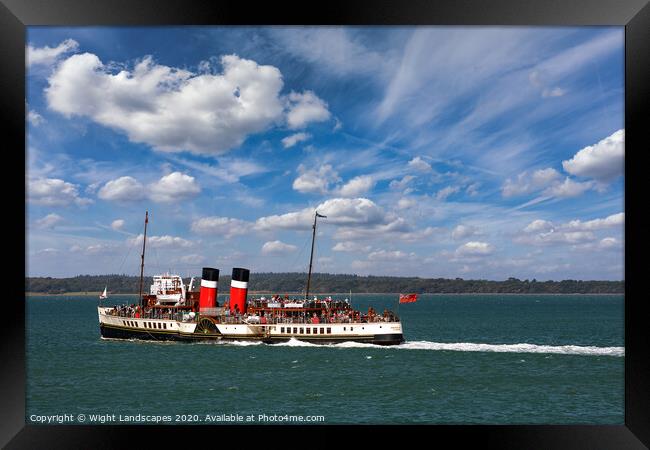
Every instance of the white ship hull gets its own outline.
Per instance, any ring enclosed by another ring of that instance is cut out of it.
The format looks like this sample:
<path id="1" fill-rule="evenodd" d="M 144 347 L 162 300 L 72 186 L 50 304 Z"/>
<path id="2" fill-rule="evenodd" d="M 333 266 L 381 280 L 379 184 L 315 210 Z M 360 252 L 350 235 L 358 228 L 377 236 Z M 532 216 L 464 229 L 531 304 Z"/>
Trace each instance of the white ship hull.
<path id="1" fill-rule="evenodd" d="M 400 322 L 373 322 L 312 324 L 308 323 L 277 323 L 264 325 L 239 323 L 213 323 L 210 327 L 200 326 L 201 321 L 186 322 L 170 319 L 157 319 L 124 317 L 109 314 L 111 307 L 98 307 L 98 313 L 101 335 L 106 338 L 158 340 L 184 340 L 188 341 L 205 340 L 231 340 L 262 341 L 267 343 L 280 342 L 295 339 L 315 343 L 332 343 L 349 341 L 370 343 L 384 345 L 394 345 L 403 342 L 402 327 Z"/>

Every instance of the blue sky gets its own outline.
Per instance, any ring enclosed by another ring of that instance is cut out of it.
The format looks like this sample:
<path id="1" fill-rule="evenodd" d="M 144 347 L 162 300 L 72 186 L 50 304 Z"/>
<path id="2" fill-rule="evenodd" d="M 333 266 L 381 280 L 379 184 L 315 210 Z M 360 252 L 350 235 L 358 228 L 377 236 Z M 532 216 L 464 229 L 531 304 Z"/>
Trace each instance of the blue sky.
<path id="1" fill-rule="evenodd" d="M 624 279 L 624 31 L 622 27 L 237 27 L 68 28 L 29 27 L 26 42 L 27 275 L 61 277 L 81 274 L 138 273 L 144 211 L 150 211 L 146 273 L 172 270 L 185 276 L 199 274 L 201 266 L 214 266 L 229 274 L 231 267 L 247 267 L 254 271 L 306 271 L 309 255 L 310 227 L 314 209 L 328 216 L 320 222 L 314 269 L 319 272 L 500 279 Z"/>

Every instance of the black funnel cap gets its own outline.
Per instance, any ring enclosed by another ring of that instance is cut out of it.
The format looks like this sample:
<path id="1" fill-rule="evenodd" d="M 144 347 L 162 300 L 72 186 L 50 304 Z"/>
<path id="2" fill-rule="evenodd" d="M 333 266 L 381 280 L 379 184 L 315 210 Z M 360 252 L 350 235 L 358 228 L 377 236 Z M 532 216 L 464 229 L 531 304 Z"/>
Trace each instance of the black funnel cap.
<path id="1" fill-rule="evenodd" d="M 233 268 L 232 273 L 232 280 L 244 282 L 248 282 L 249 280 L 250 271 L 248 269 L 242 268 Z"/>
<path id="2" fill-rule="evenodd" d="M 219 277 L 219 269 L 211 268 L 203 268 L 202 271 L 202 278 L 203 280 L 214 281 L 218 281 Z"/>

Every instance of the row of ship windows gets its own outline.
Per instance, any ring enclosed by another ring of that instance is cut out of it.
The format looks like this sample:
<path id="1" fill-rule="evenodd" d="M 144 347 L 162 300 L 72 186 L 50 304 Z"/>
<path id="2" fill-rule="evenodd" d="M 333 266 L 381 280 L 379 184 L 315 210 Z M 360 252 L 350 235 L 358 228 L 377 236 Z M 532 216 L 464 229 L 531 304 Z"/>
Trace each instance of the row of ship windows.
<path id="1" fill-rule="evenodd" d="M 167 329 L 166 323 L 163 323 L 143 322 L 143 326 L 146 328 L 159 329 Z M 122 320 L 124 326 L 138 327 L 141 326 L 137 323 L 139 322 L 132 321 L 126 321 Z"/>
<path id="2" fill-rule="evenodd" d="M 280 330 L 281 333 L 304 334 L 332 334 L 331 327 L 324 328 L 314 327 L 313 328 L 293 327 L 293 329 L 290 327 L 281 327 Z M 350 327 L 351 332 L 353 329 L 353 327 Z M 346 331 L 346 327 L 344 327 L 344 331 Z"/>

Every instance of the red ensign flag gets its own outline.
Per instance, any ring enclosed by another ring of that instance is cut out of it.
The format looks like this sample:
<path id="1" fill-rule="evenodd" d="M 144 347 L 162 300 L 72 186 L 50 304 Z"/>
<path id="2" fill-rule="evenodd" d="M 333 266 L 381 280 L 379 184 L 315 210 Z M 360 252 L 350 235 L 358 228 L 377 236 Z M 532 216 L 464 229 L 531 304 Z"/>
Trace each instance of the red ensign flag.
<path id="1" fill-rule="evenodd" d="M 417 300 L 417 294 L 409 294 L 403 295 L 405 294 L 400 294 L 399 301 L 399 303 L 407 303 L 416 302 Z"/>

